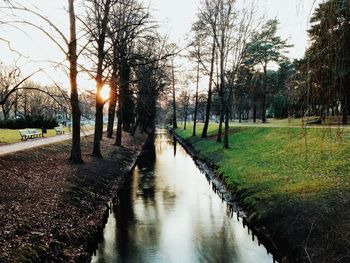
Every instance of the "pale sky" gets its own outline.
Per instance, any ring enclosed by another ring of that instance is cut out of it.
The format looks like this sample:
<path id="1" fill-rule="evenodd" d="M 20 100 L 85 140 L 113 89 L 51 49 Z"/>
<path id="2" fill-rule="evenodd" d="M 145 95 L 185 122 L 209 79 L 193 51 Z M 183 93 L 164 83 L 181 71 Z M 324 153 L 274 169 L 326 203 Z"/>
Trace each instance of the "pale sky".
<path id="1" fill-rule="evenodd" d="M 289 39 L 291 44 L 296 45 L 291 50 L 290 56 L 293 58 L 301 58 L 303 55 L 308 42 L 308 39 L 306 30 L 308 26 L 309 16 L 318 5 L 320 3 L 325 1 L 323 0 L 255 0 L 264 16 L 266 19 L 277 18 L 280 22 L 279 34 L 285 38 Z M 154 15 L 162 22 L 162 31 L 167 33 L 172 41 L 181 43 L 186 33 L 190 31 L 191 25 L 196 19 L 196 14 L 199 6 L 200 0 L 150 0 L 155 10 Z M 242 0 L 238 0 L 238 2 L 242 2 Z"/>
<path id="2" fill-rule="evenodd" d="M 290 57 L 294 58 L 298 58 L 302 57 L 307 46 L 308 40 L 306 31 L 308 24 L 309 16 L 317 5 L 324 0 L 316 0 L 315 4 L 313 7 L 314 0 L 255 0 L 266 19 L 273 18 L 277 18 L 280 22 L 279 34 L 284 38 L 288 38 L 290 44 L 295 45 L 290 51 Z M 21 32 L 17 29 L 0 26 L 0 36 L 10 40 L 12 47 L 24 54 L 28 58 L 22 58 L 19 63 L 22 67 L 25 75 L 37 69 L 48 65 L 34 61 L 43 60 L 62 61 L 64 58 L 62 54 L 45 35 L 29 27 L 24 28 L 25 33 Z M 161 32 L 168 34 L 170 40 L 179 44 L 183 44 L 185 40 L 185 35 L 191 30 L 191 25 L 196 19 L 196 15 L 200 0 L 143 0 L 147 6 L 150 3 L 152 13 L 155 20 L 159 21 Z M 68 28 L 68 17 L 64 9 L 67 1 L 57 0 L 21 0 L 20 2 L 34 3 L 38 7 L 46 14 L 66 33 Z M 16 54 L 9 51 L 5 43 L 0 41 L 0 61 L 6 64 L 12 64 L 16 58 Z M 67 77 L 61 72 L 55 72 L 51 70 L 48 71 L 52 78 L 67 85 L 68 84 Z M 93 88 L 95 84 L 91 81 L 87 81 L 87 76 L 81 75 L 81 88 Z M 34 79 L 37 81 L 49 81 L 47 77 L 39 74 Z M 77 7 L 77 14 L 82 11 Z M 5 15 L 0 13 L 0 19 Z"/>

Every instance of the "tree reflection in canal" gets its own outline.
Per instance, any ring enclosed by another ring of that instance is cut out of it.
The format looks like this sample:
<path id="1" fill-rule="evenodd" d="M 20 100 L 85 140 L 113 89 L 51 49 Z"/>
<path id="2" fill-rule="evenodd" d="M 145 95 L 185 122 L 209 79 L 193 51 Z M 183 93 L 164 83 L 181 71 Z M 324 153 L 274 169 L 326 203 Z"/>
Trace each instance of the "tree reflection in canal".
<path id="1" fill-rule="evenodd" d="M 212 190 L 205 177 L 198 169 L 189 155 L 164 130 L 156 134 L 155 143 L 150 145 L 141 156 L 129 182 L 120 193 L 118 205 L 115 206 L 104 230 L 104 238 L 91 262 L 212 262 L 258 263 L 273 262 L 272 256 L 267 254 L 264 246 L 259 246 L 257 240 L 253 241 L 236 217 L 231 218 L 226 205 Z"/>

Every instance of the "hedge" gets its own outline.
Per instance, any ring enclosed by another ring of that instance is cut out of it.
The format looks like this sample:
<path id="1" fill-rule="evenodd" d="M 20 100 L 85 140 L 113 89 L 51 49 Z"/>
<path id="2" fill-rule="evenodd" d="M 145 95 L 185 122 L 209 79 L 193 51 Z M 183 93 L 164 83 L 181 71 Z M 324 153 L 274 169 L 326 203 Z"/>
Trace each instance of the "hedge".
<path id="1" fill-rule="evenodd" d="M 30 116 L 28 115 L 24 118 L 16 119 L 0 120 L 0 128 L 15 129 L 36 128 L 41 128 L 52 129 L 58 125 L 57 121 L 54 119 L 46 119 L 42 116 Z"/>

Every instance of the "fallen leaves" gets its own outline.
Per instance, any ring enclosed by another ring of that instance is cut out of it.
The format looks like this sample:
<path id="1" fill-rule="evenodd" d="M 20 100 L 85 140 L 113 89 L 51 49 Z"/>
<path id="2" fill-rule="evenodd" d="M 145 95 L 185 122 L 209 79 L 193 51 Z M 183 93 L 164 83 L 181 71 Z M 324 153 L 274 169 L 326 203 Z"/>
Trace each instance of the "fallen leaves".
<path id="1" fill-rule="evenodd" d="M 113 145 L 113 139 L 103 139 L 102 144 L 103 159 L 95 159 L 90 156 L 92 145 L 91 138 L 84 140 L 82 146 L 85 165 L 72 165 L 67 161 L 70 145 L 66 142 L 26 151 L 11 154 L 1 157 L 0 164 L 0 262 L 12 262 L 25 257 L 37 257 L 40 261 L 51 260 L 59 262 L 79 261 L 90 257 L 87 252 L 89 239 L 97 233 L 102 224 L 102 220 L 106 209 L 105 203 L 110 200 L 123 183 L 122 177 L 127 177 L 126 172 L 131 166 L 145 141 L 145 136 L 137 135 L 135 140 L 124 134 L 124 147 L 117 147 Z"/>

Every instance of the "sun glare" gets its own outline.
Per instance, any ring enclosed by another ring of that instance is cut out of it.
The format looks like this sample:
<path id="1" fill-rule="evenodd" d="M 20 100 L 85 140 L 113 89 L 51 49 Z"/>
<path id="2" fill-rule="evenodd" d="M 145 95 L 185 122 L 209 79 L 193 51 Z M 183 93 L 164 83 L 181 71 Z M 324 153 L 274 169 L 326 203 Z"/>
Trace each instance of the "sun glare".
<path id="1" fill-rule="evenodd" d="M 110 87 L 106 85 L 102 88 L 100 95 L 103 100 L 108 100 L 110 95 Z"/>

